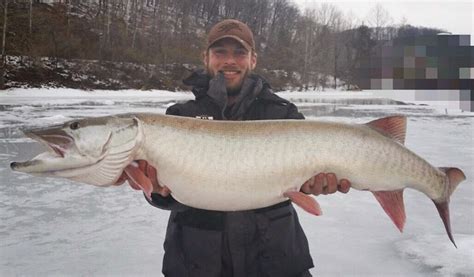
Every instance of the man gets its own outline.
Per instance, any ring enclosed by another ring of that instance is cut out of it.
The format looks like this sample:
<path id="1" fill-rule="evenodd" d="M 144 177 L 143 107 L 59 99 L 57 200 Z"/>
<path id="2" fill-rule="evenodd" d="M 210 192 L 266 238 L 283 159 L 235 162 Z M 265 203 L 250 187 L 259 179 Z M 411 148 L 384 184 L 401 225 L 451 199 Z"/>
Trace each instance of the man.
<path id="1" fill-rule="evenodd" d="M 163 274 L 167 276 L 246 276 L 311 276 L 308 269 L 313 267 L 307 240 L 299 223 L 297 215 L 290 201 L 255 210 L 234 212 L 226 212 L 202 210 L 188 207 L 175 201 L 167 188 L 159 185 L 156 180 L 156 170 L 143 161 L 139 161 L 133 178 L 125 176 L 120 180 L 128 179 L 130 183 L 152 182 L 154 189 L 149 203 L 163 209 L 171 210 L 164 247 Z M 273 119 L 304 119 L 303 115 L 299 113 L 295 105 L 275 95 L 266 81 L 252 72 L 258 62 L 253 35 L 248 26 L 237 20 L 228 19 L 218 23 L 209 31 L 206 50 L 202 56 L 206 70 L 198 70 L 183 82 L 192 86 L 196 99 L 183 104 L 177 104 L 168 108 L 166 114 L 201 118 L 205 120 L 250 120 Z M 316 195 L 333 193 L 337 191 L 345 192 L 349 190 L 350 184 L 348 180 L 341 180 L 338 185 L 336 175 L 321 173 L 306 182 L 300 190 Z"/>

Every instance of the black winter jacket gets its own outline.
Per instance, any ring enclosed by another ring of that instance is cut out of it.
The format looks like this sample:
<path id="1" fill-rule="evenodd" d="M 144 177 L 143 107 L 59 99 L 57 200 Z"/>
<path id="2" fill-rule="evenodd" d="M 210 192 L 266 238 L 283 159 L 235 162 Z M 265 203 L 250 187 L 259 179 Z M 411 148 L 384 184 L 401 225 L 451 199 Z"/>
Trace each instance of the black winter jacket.
<path id="1" fill-rule="evenodd" d="M 188 207 L 174 200 L 171 196 L 164 198 L 157 194 L 152 194 L 152 201 L 149 201 L 153 206 L 171 211 L 164 247 L 165 253 L 163 264 L 163 274 L 169 276 L 310 276 L 308 271 L 313 265 L 309 252 L 307 240 L 299 223 L 296 212 L 289 201 L 265 208 L 251 211 L 231 212 L 209 211 Z M 261 76 L 251 74 L 244 82 L 238 99 L 232 107 L 227 107 L 227 95 L 224 76 L 220 75 L 212 79 L 202 71 L 193 73 L 189 78 L 184 80 L 185 84 L 194 86 L 193 91 L 196 99 L 182 104 L 176 104 L 168 108 L 166 114 L 216 120 L 304 119 L 303 115 L 299 113 L 295 105 L 273 93 L 269 85 Z"/>
<path id="2" fill-rule="evenodd" d="M 242 88 L 242 92 L 237 100 L 236 104 L 230 108 L 227 107 L 227 96 L 225 92 L 225 81 L 222 75 L 212 79 L 202 71 L 198 71 L 193 73 L 190 77 L 184 80 L 185 85 L 186 84 L 195 86 L 192 90 L 197 100 L 190 101 L 183 104 L 177 104 L 168 108 L 167 114 L 192 117 L 209 116 L 216 120 L 250 120 L 273 119 L 304 119 L 303 115 L 299 113 L 295 105 L 273 93 L 269 84 L 260 76 L 252 74 L 245 80 Z"/>

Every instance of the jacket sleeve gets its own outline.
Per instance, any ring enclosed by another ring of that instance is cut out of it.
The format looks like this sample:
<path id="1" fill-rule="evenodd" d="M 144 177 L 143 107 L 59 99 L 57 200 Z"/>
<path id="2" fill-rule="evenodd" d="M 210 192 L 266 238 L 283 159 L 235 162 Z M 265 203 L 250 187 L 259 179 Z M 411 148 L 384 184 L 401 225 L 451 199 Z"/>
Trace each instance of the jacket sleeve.
<path id="1" fill-rule="evenodd" d="M 155 207 L 166 210 L 179 211 L 183 211 L 188 209 L 191 208 L 181 203 L 176 200 L 170 195 L 166 197 L 161 196 L 161 195 L 156 193 L 152 193 L 151 195 L 151 199 L 145 198 L 149 203 L 150 204 Z M 177 105 L 173 105 L 166 110 L 166 114 L 173 115 L 180 115 L 179 109 Z M 156 170 L 159 172 L 159 169 Z"/>
<path id="2" fill-rule="evenodd" d="M 289 102 L 288 106 L 288 110 L 287 114 L 286 119 L 305 119 L 304 115 L 298 111 L 297 107 L 293 103 Z"/>
<path id="3" fill-rule="evenodd" d="M 173 115 L 177 116 L 181 115 L 180 109 L 179 108 L 179 104 L 175 104 L 167 108 L 166 113 L 168 115 Z"/>
<path id="4" fill-rule="evenodd" d="M 267 88 L 263 90 L 261 94 L 260 99 L 264 100 L 263 103 L 265 103 L 266 111 L 259 119 L 305 119 L 304 115 L 298 111 L 296 105 L 274 93 L 272 89 L 267 87 Z"/>
<path id="5" fill-rule="evenodd" d="M 170 195 L 166 197 L 164 197 L 159 194 L 155 193 L 151 193 L 151 199 L 145 198 L 148 202 L 151 205 L 157 208 L 174 211 L 184 211 L 191 208 L 177 201 Z"/>

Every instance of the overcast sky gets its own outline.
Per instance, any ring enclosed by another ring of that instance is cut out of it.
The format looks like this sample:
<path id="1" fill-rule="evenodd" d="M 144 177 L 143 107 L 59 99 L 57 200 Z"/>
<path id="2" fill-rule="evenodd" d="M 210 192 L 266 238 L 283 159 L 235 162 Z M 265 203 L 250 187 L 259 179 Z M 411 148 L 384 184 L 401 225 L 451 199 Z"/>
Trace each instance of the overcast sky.
<path id="1" fill-rule="evenodd" d="M 325 3 L 333 4 L 347 16 L 353 16 L 357 17 L 357 22 L 364 22 L 368 25 L 369 11 L 379 2 L 383 7 L 391 16 L 394 24 L 400 24 L 405 17 L 407 23 L 414 26 L 434 27 L 446 30 L 454 34 L 471 34 L 471 43 L 472 45 L 474 34 L 474 0 L 440 0 L 436 1 L 418 0 L 408 0 L 390 1 L 386 0 L 380 1 L 337 0 L 330 1 L 318 0 L 291 0 L 299 5 L 302 9 L 306 7 L 313 7 Z"/>

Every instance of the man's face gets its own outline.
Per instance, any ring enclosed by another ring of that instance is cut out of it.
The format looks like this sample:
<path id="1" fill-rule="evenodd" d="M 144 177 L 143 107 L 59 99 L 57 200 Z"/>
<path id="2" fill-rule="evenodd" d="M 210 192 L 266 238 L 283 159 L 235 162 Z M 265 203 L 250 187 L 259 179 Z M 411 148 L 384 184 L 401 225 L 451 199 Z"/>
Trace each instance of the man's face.
<path id="1" fill-rule="evenodd" d="M 204 55 L 204 63 L 208 72 L 211 76 L 215 76 L 218 72 L 222 72 L 225 77 L 227 90 L 229 94 L 237 94 L 240 90 L 243 80 L 249 72 L 255 68 L 256 62 L 256 56 L 237 41 L 231 38 L 225 38 L 214 43 Z"/>

